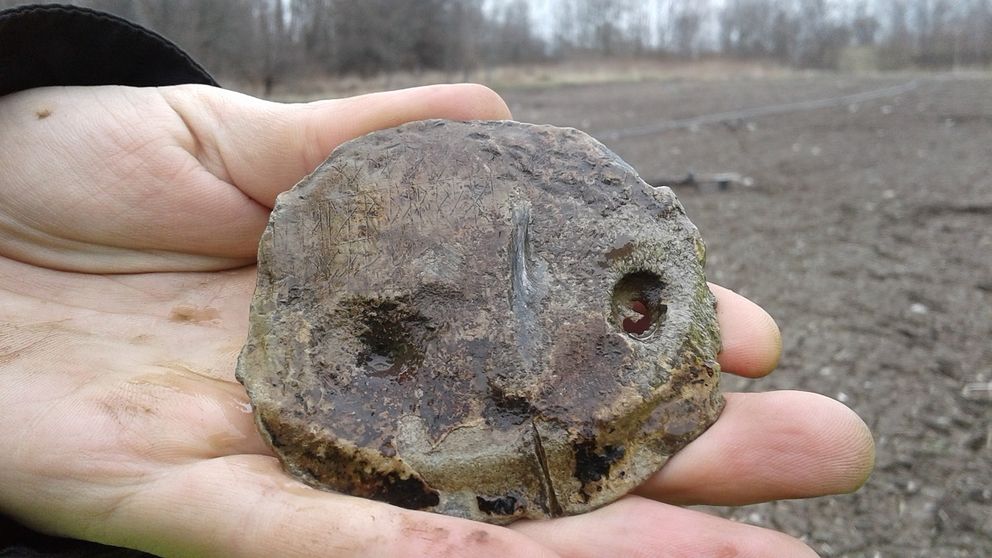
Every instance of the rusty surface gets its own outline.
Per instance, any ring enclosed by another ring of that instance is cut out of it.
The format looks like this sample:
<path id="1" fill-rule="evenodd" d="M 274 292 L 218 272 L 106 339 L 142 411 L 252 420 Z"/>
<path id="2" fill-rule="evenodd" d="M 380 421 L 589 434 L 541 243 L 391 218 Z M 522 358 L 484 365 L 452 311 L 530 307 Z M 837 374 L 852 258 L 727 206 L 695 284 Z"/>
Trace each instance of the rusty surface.
<path id="1" fill-rule="evenodd" d="M 258 284 L 252 306 L 250 332 L 236 371 L 252 400 L 259 427 L 291 474 L 314 486 L 422 509 L 496 523 L 581 513 L 617 499 L 660 468 L 670 456 L 710 426 L 723 407 L 716 356 L 719 346 L 713 300 L 703 277 L 704 245 L 670 189 L 648 187 L 626 163 L 595 140 L 577 130 L 504 121 L 463 123 L 437 120 L 413 123 L 368 135 L 341 146 L 311 175 L 279 198 L 259 248 Z"/>

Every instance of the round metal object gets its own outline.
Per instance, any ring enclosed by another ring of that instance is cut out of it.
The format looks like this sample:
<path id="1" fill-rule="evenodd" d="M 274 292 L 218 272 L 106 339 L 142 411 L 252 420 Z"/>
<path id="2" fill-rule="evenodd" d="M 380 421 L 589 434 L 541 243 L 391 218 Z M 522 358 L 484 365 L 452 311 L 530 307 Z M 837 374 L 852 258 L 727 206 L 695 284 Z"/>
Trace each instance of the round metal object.
<path id="1" fill-rule="evenodd" d="M 716 420 L 723 406 L 716 355 L 720 347 L 712 296 L 703 277 L 703 242 L 670 189 L 646 185 L 632 168 L 597 141 L 577 130 L 504 121 L 466 123 L 432 120 L 376 132 L 342 145 L 313 173 L 279 198 L 261 242 L 249 337 L 239 359 L 237 377 L 246 386 L 261 431 L 292 475 L 315 487 L 493 523 L 581 513 L 613 501 L 638 485 Z"/>

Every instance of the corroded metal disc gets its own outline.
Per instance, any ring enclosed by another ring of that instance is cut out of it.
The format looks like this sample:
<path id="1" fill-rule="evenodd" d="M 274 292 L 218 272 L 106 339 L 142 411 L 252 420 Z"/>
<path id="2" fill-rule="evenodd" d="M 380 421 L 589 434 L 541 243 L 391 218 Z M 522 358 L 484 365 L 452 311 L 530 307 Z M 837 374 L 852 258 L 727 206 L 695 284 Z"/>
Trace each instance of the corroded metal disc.
<path id="1" fill-rule="evenodd" d="M 713 299 L 703 276 L 704 244 L 670 189 L 650 187 L 614 153 L 578 130 L 505 121 L 468 123 L 433 120 L 376 132 L 342 145 L 317 170 L 279 198 L 260 245 L 249 337 L 238 362 L 237 377 L 247 388 L 260 429 L 290 473 L 313 486 L 421 509 L 496 523 L 581 513 L 613 501 L 639 484 L 715 421 L 723 406 L 716 357 L 719 347 Z"/>

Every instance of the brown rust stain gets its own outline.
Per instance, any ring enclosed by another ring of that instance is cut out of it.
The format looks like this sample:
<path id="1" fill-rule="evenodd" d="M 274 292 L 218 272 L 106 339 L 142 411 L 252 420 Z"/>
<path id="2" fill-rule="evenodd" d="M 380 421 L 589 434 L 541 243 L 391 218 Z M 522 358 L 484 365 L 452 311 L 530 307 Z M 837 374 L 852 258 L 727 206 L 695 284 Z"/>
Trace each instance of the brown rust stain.
<path id="1" fill-rule="evenodd" d="M 635 239 L 627 235 L 620 235 L 613 243 L 610 250 L 605 254 L 607 266 L 630 255 L 634 252 L 636 245 Z"/>
<path id="2" fill-rule="evenodd" d="M 448 529 L 442 526 L 431 525 L 419 519 L 405 515 L 401 515 L 401 532 L 408 537 L 422 540 L 429 543 L 437 544 L 446 542 L 450 537 L 451 534 Z"/>
<path id="3" fill-rule="evenodd" d="M 488 543 L 491 537 L 491 535 L 486 531 L 481 529 L 477 529 L 468 534 L 465 540 L 472 545 L 482 545 Z"/>
<path id="4" fill-rule="evenodd" d="M 208 306 L 201 307 L 189 304 L 181 304 L 174 307 L 171 311 L 169 316 L 169 320 L 174 322 L 195 324 L 205 322 L 212 322 L 219 319 L 220 314 L 218 309 Z"/>

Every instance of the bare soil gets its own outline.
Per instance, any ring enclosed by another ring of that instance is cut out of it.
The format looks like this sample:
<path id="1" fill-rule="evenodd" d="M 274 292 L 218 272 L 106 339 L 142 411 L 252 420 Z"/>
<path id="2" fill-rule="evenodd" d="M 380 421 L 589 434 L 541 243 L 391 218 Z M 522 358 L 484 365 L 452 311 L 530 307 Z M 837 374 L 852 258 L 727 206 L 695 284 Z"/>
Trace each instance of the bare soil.
<path id="1" fill-rule="evenodd" d="M 778 320 L 784 335 L 784 354 L 779 371 L 766 379 L 750 381 L 727 377 L 728 390 L 800 389 L 826 394 L 852 407 L 872 429 L 877 443 L 877 469 L 865 487 L 856 494 L 713 510 L 717 513 L 799 536 L 825 557 L 992 557 L 992 201 L 992 76 L 972 75 L 864 77 L 813 75 L 715 80 L 672 79 L 640 82 L 500 90 L 519 120 L 575 126 L 601 138 L 652 183 L 681 175 L 731 171 L 753 178 L 754 186 L 731 185 L 727 190 L 681 187 L 676 190 L 709 245 L 708 277 L 757 301 Z M 854 94 L 906 83 L 919 80 L 911 91 L 866 101 L 671 129 L 625 138 L 623 132 L 694 116 Z"/>
<path id="2" fill-rule="evenodd" d="M 858 77 L 829 75 L 740 75 L 722 78 L 704 72 L 703 79 L 675 75 L 644 81 L 536 84 L 501 90 L 518 120 L 578 127 L 602 139 L 653 183 L 691 173 L 735 172 L 753 178 L 753 187 L 731 185 L 729 189 L 679 187 L 676 191 L 708 243 L 708 277 L 757 301 L 776 317 L 784 335 L 784 353 L 779 372 L 756 382 L 726 376 L 727 390 L 801 389 L 825 394 L 851 406 L 873 430 L 877 445 L 877 470 L 857 494 L 710 510 L 745 522 L 780 529 L 809 542 L 823 557 L 972 558 L 992 556 L 992 93 L 992 75 Z M 716 123 L 682 126 L 634 136 L 625 133 L 698 116 L 856 94 L 905 84 L 918 79 L 916 87 L 899 95 L 749 118 L 722 118 Z M 38 556 L 136 556 L 141 554 L 47 541 Z M 0 519 L 0 533 L 17 528 Z"/>

